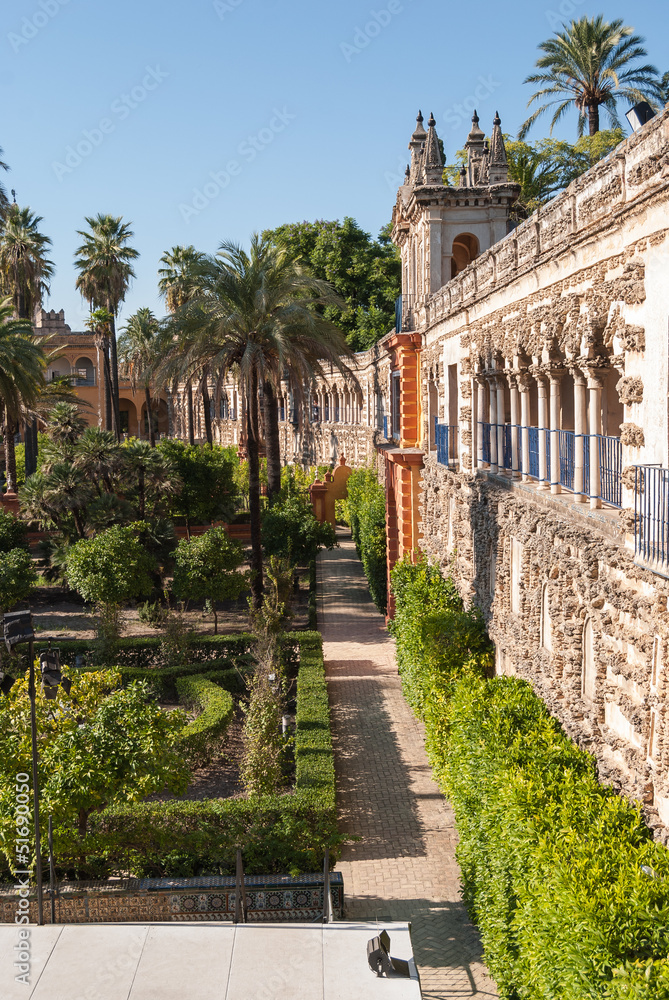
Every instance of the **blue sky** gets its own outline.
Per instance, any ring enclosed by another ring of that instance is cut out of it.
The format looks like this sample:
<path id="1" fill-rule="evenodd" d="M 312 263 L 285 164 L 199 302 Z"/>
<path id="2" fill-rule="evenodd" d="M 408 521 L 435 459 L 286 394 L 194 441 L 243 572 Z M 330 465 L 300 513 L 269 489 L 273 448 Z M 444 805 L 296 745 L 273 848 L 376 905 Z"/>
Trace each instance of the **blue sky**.
<path id="1" fill-rule="evenodd" d="M 535 63 L 538 43 L 550 35 L 559 21 L 587 13 L 623 18 L 645 36 L 650 59 L 663 72 L 669 68 L 667 3 L 639 0 L 632 6 L 606 0 L 517 0 L 513 3 L 447 3 L 436 0 L 358 0 L 273 2 L 258 0 L 4 0 L 0 36 L 0 145 L 11 170 L 1 180 L 44 219 L 42 228 L 52 239 L 56 273 L 47 307 L 64 308 L 72 329 L 81 329 L 87 311 L 74 287 L 73 253 L 86 216 L 109 211 L 131 222 L 140 256 L 121 320 L 143 304 L 162 312 L 155 287 L 161 252 L 180 242 L 213 252 L 223 238 L 246 242 L 252 231 L 304 219 L 355 217 L 373 235 L 389 220 L 417 109 L 434 113 L 449 159 L 465 140 L 474 101 L 487 131 L 498 108 L 506 131 L 516 133 L 532 90 L 521 83 Z M 575 115 L 560 129 L 560 137 L 575 138 Z M 531 137 L 541 138 L 546 130 L 539 124 Z"/>

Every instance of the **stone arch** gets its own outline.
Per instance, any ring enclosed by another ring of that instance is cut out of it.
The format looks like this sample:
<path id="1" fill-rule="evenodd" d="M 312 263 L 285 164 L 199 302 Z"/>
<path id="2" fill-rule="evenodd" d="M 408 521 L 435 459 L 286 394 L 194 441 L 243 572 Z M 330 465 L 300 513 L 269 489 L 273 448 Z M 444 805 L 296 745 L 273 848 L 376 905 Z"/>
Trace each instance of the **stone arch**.
<path id="1" fill-rule="evenodd" d="M 582 669 L 581 692 L 583 698 L 589 702 L 594 702 L 596 695 L 596 683 L 597 677 L 594 640 L 594 630 L 591 617 L 587 617 L 584 624 L 582 639 Z"/>
<path id="2" fill-rule="evenodd" d="M 74 362 L 73 371 L 77 378 L 77 385 L 95 385 L 95 364 L 91 359 L 85 356 L 81 356 Z"/>
<path id="3" fill-rule="evenodd" d="M 542 648 L 550 652 L 553 648 L 553 636 L 552 623 L 550 613 L 550 596 L 549 585 L 546 581 L 542 586 L 541 595 L 540 634 L 540 644 Z"/>
<path id="4" fill-rule="evenodd" d="M 136 407 L 133 401 L 122 397 L 119 400 L 120 424 L 121 432 L 133 436 L 139 437 L 139 427 Z"/>
<path id="5" fill-rule="evenodd" d="M 480 246 L 478 238 L 474 235 L 470 233 L 462 233 L 454 238 L 452 249 L 452 277 L 454 277 L 468 266 L 480 253 Z"/>

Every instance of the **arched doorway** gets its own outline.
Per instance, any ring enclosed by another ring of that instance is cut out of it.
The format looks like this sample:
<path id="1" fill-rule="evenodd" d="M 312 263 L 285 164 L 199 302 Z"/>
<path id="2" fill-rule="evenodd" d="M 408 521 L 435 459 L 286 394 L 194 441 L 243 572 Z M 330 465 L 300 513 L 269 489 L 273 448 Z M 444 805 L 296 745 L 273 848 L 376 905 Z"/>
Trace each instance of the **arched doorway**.
<path id="1" fill-rule="evenodd" d="M 479 256 L 480 250 L 478 238 L 472 234 L 468 233 L 464 233 L 457 236 L 453 241 L 452 254 L 452 272 L 451 277 L 454 277 L 468 266 L 475 258 Z"/>
<path id="2" fill-rule="evenodd" d="M 125 398 L 119 398 L 119 405 L 120 429 L 121 434 L 132 436 L 139 436 L 139 429 L 137 417 L 137 411 L 133 401 Z"/>

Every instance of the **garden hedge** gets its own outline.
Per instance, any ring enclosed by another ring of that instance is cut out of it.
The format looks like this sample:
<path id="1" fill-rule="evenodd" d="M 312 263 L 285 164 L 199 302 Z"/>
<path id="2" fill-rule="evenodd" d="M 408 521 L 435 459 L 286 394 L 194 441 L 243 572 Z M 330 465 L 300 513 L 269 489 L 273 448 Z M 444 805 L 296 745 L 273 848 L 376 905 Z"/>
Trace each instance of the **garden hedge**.
<path id="1" fill-rule="evenodd" d="M 194 635 L 188 644 L 188 660 L 193 663 L 201 663 L 226 657 L 235 661 L 239 658 L 250 654 L 255 638 L 250 632 L 230 635 Z M 124 638 L 118 641 L 114 655 L 115 665 L 132 668 L 149 668 L 160 666 L 161 651 L 164 647 L 164 638 L 156 636 Z M 98 640 L 80 640 L 64 639 L 53 643 L 61 651 L 61 662 L 73 666 L 75 658 L 80 654 L 87 662 L 96 662 L 99 645 Z M 41 651 L 48 649 L 48 642 L 35 642 L 35 651 L 38 656 Z"/>
<path id="2" fill-rule="evenodd" d="M 385 613 L 387 602 L 386 534 L 386 508 L 384 487 L 379 483 L 375 468 L 354 470 L 347 481 L 347 500 L 345 504 L 345 510 L 355 544 L 369 583 L 370 595 L 380 610 Z"/>
<path id="3" fill-rule="evenodd" d="M 214 747 L 218 739 L 224 734 L 232 719 L 234 712 L 234 702 L 230 693 L 219 686 L 211 680 L 201 676 L 183 676 L 176 679 L 176 687 L 180 703 L 189 708 L 198 710 L 199 714 L 185 728 L 181 736 L 181 744 L 190 761 L 201 761 Z"/>
<path id="4" fill-rule="evenodd" d="M 403 561 L 392 577 L 398 612 L 393 626 L 406 696 L 425 722 L 429 757 L 441 787 L 453 804 L 459 833 L 457 856 L 462 872 L 464 898 L 481 931 L 486 962 L 505 1000 L 570 1000 L 635 998 L 669 1000 L 669 852 L 653 840 L 637 806 L 598 782 L 594 758 L 573 745 L 526 681 L 490 675 L 490 647 L 477 611 L 465 612 L 451 583 L 423 562 L 414 567 Z"/>
<path id="5" fill-rule="evenodd" d="M 325 846 L 335 847 L 338 842 L 335 808 L 335 783 L 327 692 L 320 634 L 312 632 L 289 633 L 290 644 L 299 646 L 300 658 L 297 688 L 297 713 L 295 738 L 296 778 L 294 790 L 253 800 L 245 798 L 152 802 L 110 808 L 89 818 L 89 831 L 83 846 L 74 833 L 67 842 L 62 837 L 57 849 L 59 864 L 91 874 L 96 870 L 101 874 L 131 872 L 136 875 L 190 876 L 205 873 L 233 874 L 237 847 L 243 850 L 245 871 L 251 874 L 318 871 L 322 867 Z M 85 869 L 79 862 L 83 850 L 86 860 Z M 330 851 L 333 865 L 336 851 Z"/>

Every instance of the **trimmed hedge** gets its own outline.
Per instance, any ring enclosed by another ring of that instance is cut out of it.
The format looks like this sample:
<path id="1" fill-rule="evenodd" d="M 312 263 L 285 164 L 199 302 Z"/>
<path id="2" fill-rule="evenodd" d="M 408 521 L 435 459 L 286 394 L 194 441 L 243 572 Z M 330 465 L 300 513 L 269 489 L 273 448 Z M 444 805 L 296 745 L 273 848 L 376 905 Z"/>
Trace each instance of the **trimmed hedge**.
<path id="1" fill-rule="evenodd" d="M 216 740 L 224 734 L 234 714 L 234 702 L 230 693 L 203 676 L 182 677 L 176 678 L 176 687 L 180 702 L 189 708 L 200 710 L 200 714 L 186 726 L 181 736 L 181 742 L 190 760 L 199 760 L 214 748 Z"/>
<path id="2" fill-rule="evenodd" d="M 354 470 L 347 481 L 348 496 L 345 506 L 348 521 L 356 547 L 369 583 L 370 595 L 379 609 L 385 613 L 387 604 L 386 533 L 386 509 L 385 492 L 383 486 L 379 483 L 376 472 L 373 468 Z"/>
<path id="3" fill-rule="evenodd" d="M 245 869 L 249 874 L 318 871 L 322 866 L 325 847 L 338 844 L 335 808 L 335 786 L 327 694 L 320 634 L 312 632 L 289 633 L 290 644 L 298 646 L 300 655 L 295 743 L 296 779 L 294 790 L 253 800 L 246 798 L 151 802 L 108 809 L 90 817 L 87 837 L 83 846 L 74 833 L 66 844 L 62 839 L 55 850 L 62 865 L 68 857 L 74 869 L 84 850 L 88 875 L 96 866 L 101 874 L 131 872 L 139 876 L 158 875 L 187 876 L 205 873 L 233 874 L 237 847 L 243 849 Z M 337 853 L 331 850 L 333 865 Z"/>
<path id="4" fill-rule="evenodd" d="M 226 657 L 234 661 L 251 653 L 255 637 L 250 632 L 231 635 L 196 635 L 188 645 L 188 658 L 193 663 L 201 663 Z M 140 668 L 152 668 L 157 667 L 164 638 L 151 636 L 120 639 L 116 647 L 115 662 L 119 667 Z M 99 640 L 78 640 L 64 639 L 54 643 L 61 650 L 61 662 L 74 666 L 74 659 L 78 654 L 95 662 L 99 644 Z M 48 642 L 35 642 L 36 655 L 48 648 Z"/>
<path id="5" fill-rule="evenodd" d="M 457 855 L 462 872 L 464 898 L 481 931 L 488 966 L 505 1000 L 669 999 L 669 852 L 653 840 L 637 806 L 598 783 L 595 761 L 569 740 L 528 683 L 514 678 L 490 677 L 490 650 L 477 612 L 465 612 L 452 585 L 424 562 L 412 567 L 403 561 L 392 577 L 398 612 L 393 626 L 406 695 L 426 725 L 428 752 L 437 780 L 454 805 L 460 840 Z M 643 873 L 641 865 L 650 867 L 656 876 Z"/>
<path id="6" fill-rule="evenodd" d="M 309 592 L 308 615 L 308 628 L 313 631 L 317 630 L 317 564 L 315 559 L 312 559 L 309 564 Z"/>

